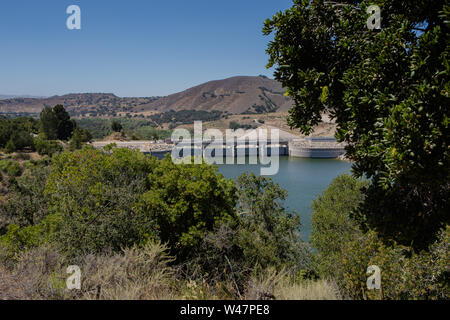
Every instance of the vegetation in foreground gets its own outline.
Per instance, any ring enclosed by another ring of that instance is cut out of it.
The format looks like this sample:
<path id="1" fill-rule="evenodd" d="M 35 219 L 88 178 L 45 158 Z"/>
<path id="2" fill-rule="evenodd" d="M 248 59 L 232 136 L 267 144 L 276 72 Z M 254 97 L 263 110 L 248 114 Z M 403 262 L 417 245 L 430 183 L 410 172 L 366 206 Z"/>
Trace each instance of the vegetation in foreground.
<path id="1" fill-rule="evenodd" d="M 7 198 L 0 207 L 0 297 L 4 299 L 379 299 L 448 299 L 448 257 L 449 229 L 444 230 L 438 240 L 426 251 L 417 252 L 407 246 L 385 246 L 375 232 L 361 230 L 352 213 L 365 198 L 362 190 L 367 183 L 346 175 L 338 177 L 314 202 L 312 245 L 318 250 L 315 254 L 300 238 L 300 222 L 297 214 L 286 211 L 282 203 L 287 193 L 269 179 L 248 174 L 241 176 L 236 183 L 223 177 L 213 165 L 174 165 L 169 157 L 160 161 L 132 150 L 112 148 L 108 154 L 87 146 L 80 150 L 62 152 L 45 161 L 27 163 L 27 170 L 13 181 Z M 366 291 L 366 269 L 369 264 L 377 264 L 383 271 L 383 293 Z M 82 271 L 82 290 L 66 290 L 66 268 L 70 265 L 79 265 Z"/>
<path id="2" fill-rule="evenodd" d="M 365 200 L 358 209 L 359 224 L 364 228 L 375 230 L 386 244 L 393 241 L 420 250 L 428 248 L 450 222 L 449 208 L 450 190 L 450 135 L 448 107 L 450 103 L 449 95 L 450 53 L 450 6 L 447 0 L 422 1 L 408 0 L 344 1 L 340 4 L 319 0 L 295 0 L 291 9 L 279 13 L 265 22 L 264 33 L 275 35 L 266 52 L 270 55 L 269 66 L 276 67 L 275 78 L 281 82 L 295 102 L 288 119 L 289 124 L 308 135 L 321 120 L 324 111 L 337 121 L 337 139 L 348 143 L 346 156 L 354 162 L 353 173 L 371 180 L 364 188 Z M 377 5 L 381 11 L 381 30 L 370 30 L 367 25 L 370 14 L 366 13 L 370 5 Z"/>

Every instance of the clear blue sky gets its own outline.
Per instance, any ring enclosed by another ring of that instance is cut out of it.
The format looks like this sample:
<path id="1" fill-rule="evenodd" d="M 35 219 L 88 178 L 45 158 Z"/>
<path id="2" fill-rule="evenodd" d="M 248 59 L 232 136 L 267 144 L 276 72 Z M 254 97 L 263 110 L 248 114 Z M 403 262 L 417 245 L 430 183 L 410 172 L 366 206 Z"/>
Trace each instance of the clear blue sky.
<path id="1" fill-rule="evenodd" d="M 69 0 L 0 0 L 0 94 L 60 95 L 75 92 L 111 92 L 121 96 L 153 96 L 170 94 L 210 80 L 221 79 L 237 75 L 272 75 L 272 71 L 264 69 L 268 59 L 265 50 L 269 38 L 262 35 L 263 21 L 278 11 L 287 9 L 293 4 L 290 0 Z M 80 5 L 81 11 L 82 29 L 70 31 L 66 27 L 66 8 L 72 4 Z"/>

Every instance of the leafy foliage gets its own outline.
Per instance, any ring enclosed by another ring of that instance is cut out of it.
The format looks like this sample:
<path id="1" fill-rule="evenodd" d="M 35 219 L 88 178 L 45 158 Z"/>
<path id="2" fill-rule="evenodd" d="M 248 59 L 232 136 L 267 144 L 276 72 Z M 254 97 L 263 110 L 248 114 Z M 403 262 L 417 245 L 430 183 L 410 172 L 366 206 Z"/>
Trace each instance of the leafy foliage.
<path id="1" fill-rule="evenodd" d="M 338 140 L 348 142 L 347 155 L 354 163 L 354 173 L 370 178 L 372 182 L 365 191 L 366 199 L 360 213 L 360 222 L 369 228 L 375 229 L 384 240 L 392 239 L 417 248 L 425 248 L 436 239 L 440 229 L 449 223 L 450 175 L 449 141 L 450 137 L 448 114 L 449 96 L 450 10 L 445 0 L 433 1 L 433 6 L 427 1 L 406 1 L 390 0 L 368 1 L 344 1 L 340 4 L 319 0 L 296 0 L 292 8 L 267 20 L 264 29 L 265 34 L 276 33 L 267 50 L 270 57 L 268 67 L 276 66 L 275 78 L 287 88 L 287 92 L 295 101 L 288 120 L 289 124 L 307 134 L 320 122 L 324 111 L 336 119 Z M 369 16 L 366 12 L 367 6 L 375 4 L 381 8 L 382 28 L 379 32 L 367 29 L 366 22 Z"/>
<path id="2" fill-rule="evenodd" d="M 0 148 L 5 148 L 5 152 L 10 153 L 14 152 L 14 151 L 27 149 L 34 150 L 34 144 L 33 139 L 31 135 L 38 132 L 38 123 L 35 119 L 29 118 L 16 118 L 14 119 L 0 118 Z"/>
<path id="3" fill-rule="evenodd" d="M 232 222 L 235 218 L 235 187 L 233 182 L 216 173 L 217 168 L 205 164 L 197 165 L 177 165 L 173 163 L 170 157 L 165 157 L 148 177 L 149 189 L 143 196 L 146 209 L 152 216 L 158 228 L 157 232 L 160 239 L 168 244 L 174 255 L 176 254 L 178 259 L 186 257 L 200 242 L 206 234 L 225 222 Z"/>
<path id="4" fill-rule="evenodd" d="M 74 128 L 76 127 L 76 124 L 70 120 L 70 117 L 62 105 L 57 105 L 53 108 L 47 107 L 43 109 L 40 115 L 41 127 L 42 132 L 44 133 L 47 139 L 52 140 L 68 140 L 72 136 Z"/>
<path id="5" fill-rule="evenodd" d="M 114 120 L 111 125 L 111 129 L 115 132 L 119 132 L 121 131 L 123 127 L 122 126 L 118 121 Z"/>
<path id="6" fill-rule="evenodd" d="M 308 267 L 308 248 L 302 241 L 300 237 L 300 219 L 298 213 L 286 211 L 282 203 L 286 198 L 287 192 L 270 179 L 246 173 L 238 177 L 238 212 L 240 219 L 240 225 L 238 231 L 238 244 L 243 251 L 249 265 L 259 264 L 263 268 L 271 267 L 301 270 Z"/>
<path id="7" fill-rule="evenodd" d="M 417 252 L 408 247 L 394 243 L 390 246 L 386 246 L 377 234 L 372 230 L 365 233 L 359 228 L 357 222 L 351 217 L 353 212 L 364 198 L 363 189 L 366 183 L 346 175 L 335 178 L 326 191 L 313 202 L 313 229 L 310 243 L 319 251 L 316 260 L 317 268 L 321 277 L 335 279 L 343 296 L 355 299 L 448 299 L 450 295 L 448 279 L 449 243 L 450 228 L 439 232 L 438 240 L 429 247 L 427 251 Z M 367 268 L 370 264 L 380 266 L 382 281 L 382 293 L 378 290 L 372 291 L 367 290 Z"/>
<path id="8" fill-rule="evenodd" d="M 59 231 L 55 236 L 59 245 L 70 254 L 86 252 L 99 252 L 109 249 L 116 251 L 124 247 L 143 242 L 151 232 L 151 227 L 147 218 L 139 205 L 139 197 L 147 189 L 146 176 L 152 169 L 156 160 L 146 157 L 137 151 L 131 151 L 124 149 L 114 149 L 111 154 L 104 154 L 100 151 L 91 148 L 87 148 L 74 152 L 65 152 L 54 157 L 44 193 L 51 198 L 51 213 L 56 214 L 60 218 Z"/>
<path id="9" fill-rule="evenodd" d="M 63 146 L 57 141 L 51 140 L 47 140 L 45 136 L 43 134 L 39 134 L 37 138 L 35 140 L 35 148 L 39 155 L 44 155 L 51 156 L 56 153 L 60 152 L 63 150 Z"/>

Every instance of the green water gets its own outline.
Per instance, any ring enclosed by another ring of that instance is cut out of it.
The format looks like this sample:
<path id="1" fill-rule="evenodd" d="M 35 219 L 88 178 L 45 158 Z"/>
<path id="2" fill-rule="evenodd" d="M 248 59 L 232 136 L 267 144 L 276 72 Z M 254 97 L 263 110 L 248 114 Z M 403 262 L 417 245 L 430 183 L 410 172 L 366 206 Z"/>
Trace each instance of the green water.
<path id="1" fill-rule="evenodd" d="M 344 172 L 349 172 L 351 165 L 349 162 L 331 159 L 311 159 L 293 158 L 287 157 L 280 157 L 279 170 L 275 176 L 271 176 L 275 182 L 288 191 L 288 196 L 284 204 L 286 208 L 292 211 L 296 211 L 300 216 L 302 225 L 301 232 L 303 240 L 308 241 L 311 230 L 311 210 L 310 208 L 312 200 L 322 193 L 333 179 Z M 225 177 L 235 179 L 241 174 L 247 171 L 260 175 L 260 165 L 245 165 L 220 165 L 219 170 Z"/>

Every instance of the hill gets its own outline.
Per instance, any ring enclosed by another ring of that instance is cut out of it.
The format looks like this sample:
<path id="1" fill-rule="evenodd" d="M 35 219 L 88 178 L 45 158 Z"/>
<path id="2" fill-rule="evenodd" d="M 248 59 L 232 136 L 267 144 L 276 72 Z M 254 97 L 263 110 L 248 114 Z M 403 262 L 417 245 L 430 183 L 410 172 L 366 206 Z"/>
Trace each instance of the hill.
<path id="1" fill-rule="evenodd" d="M 166 97 L 157 100 L 150 104 L 150 108 L 158 111 L 179 110 L 203 110 L 210 111 L 215 110 L 224 112 L 227 111 L 234 114 L 249 113 L 263 113 L 279 111 L 287 111 L 292 105 L 290 98 L 284 96 L 284 90 L 279 82 L 263 77 L 238 76 L 222 80 L 211 81 L 206 83 Z"/>
<path id="2" fill-rule="evenodd" d="M 71 115 L 76 117 L 93 116 L 114 116 L 120 113 L 140 114 L 145 113 L 187 110 L 222 111 L 235 114 L 248 113 L 263 113 L 288 110 L 292 104 L 291 100 L 283 95 L 284 91 L 279 82 L 263 77 L 238 76 L 223 80 L 212 81 L 166 97 L 160 97 L 122 98 L 110 93 L 83 93 L 49 97 L 41 99 L 37 98 L 15 98 L 0 100 L 0 113 L 39 113 L 44 107 L 62 104 Z"/>
<path id="3" fill-rule="evenodd" d="M 84 116 L 89 115 L 93 116 L 102 115 L 113 115 L 117 112 L 125 112 L 130 111 L 139 106 L 144 106 L 157 99 L 157 97 L 143 98 L 121 98 L 109 93 L 81 93 L 77 94 L 69 94 L 61 96 L 54 96 L 42 99 L 32 98 L 16 98 L 0 100 L 0 112 L 5 113 L 39 113 L 45 106 L 54 106 L 61 103 L 72 116 Z"/>

